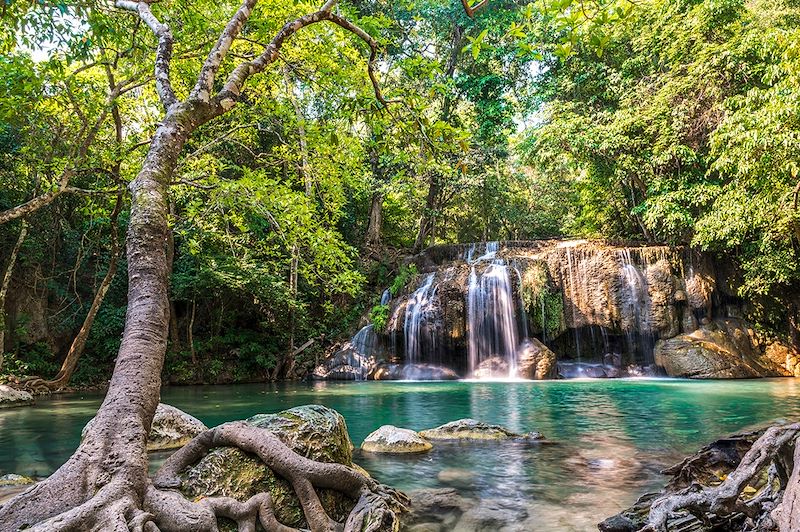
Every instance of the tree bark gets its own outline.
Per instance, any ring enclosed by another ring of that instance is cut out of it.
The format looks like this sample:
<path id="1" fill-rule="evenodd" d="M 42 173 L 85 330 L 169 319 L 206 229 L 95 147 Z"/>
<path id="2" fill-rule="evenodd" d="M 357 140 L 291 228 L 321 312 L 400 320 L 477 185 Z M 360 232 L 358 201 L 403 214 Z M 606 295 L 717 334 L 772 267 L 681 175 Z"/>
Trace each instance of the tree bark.
<path id="1" fill-rule="evenodd" d="M 385 177 L 381 163 L 377 147 L 372 146 L 370 150 L 370 162 L 373 178 L 376 184 L 372 194 L 367 231 L 365 239 L 365 247 L 369 249 L 376 249 L 380 248 L 381 242 L 382 211 L 383 197 L 382 187 Z"/>
<path id="2" fill-rule="evenodd" d="M 439 185 L 438 175 L 433 174 L 430 179 L 426 201 L 420 220 L 418 231 L 414 246 L 414 252 L 419 253 L 424 248 L 429 237 L 433 235 L 435 226 L 436 211 L 438 207 Z"/>
<path id="3" fill-rule="evenodd" d="M 263 525 L 272 530 L 287 530 L 275 523 L 268 494 L 261 493 L 246 504 L 223 497 L 192 503 L 175 492 L 161 491 L 148 478 L 147 438 L 160 396 L 161 375 L 167 344 L 169 315 L 167 242 L 169 232 L 167 193 L 180 154 L 189 136 L 197 127 L 234 107 L 248 78 L 263 71 L 275 61 L 284 42 L 302 28 L 327 19 L 366 41 L 372 49 L 368 69 L 378 101 L 386 105 L 375 83 L 374 65 L 377 43 L 361 29 L 332 12 L 337 0 L 328 0 L 320 10 L 286 23 L 257 58 L 240 63 L 230 74 L 221 91 L 211 98 L 215 75 L 235 38 L 255 7 L 256 0 L 244 0 L 223 31 L 204 64 L 188 102 L 177 102 L 169 77 L 173 37 L 169 29 L 152 14 L 149 1 L 117 0 L 115 6 L 136 13 L 158 38 L 155 65 L 156 87 L 165 110 L 140 171 L 130 184 L 131 208 L 127 236 L 128 282 L 128 304 L 122 341 L 107 394 L 94 419 L 86 426 L 83 441 L 69 460 L 48 478 L 0 506 L 0 530 L 75 531 L 127 531 L 144 532 L 177 530 L 216 531 L 216 514 L 236 518 L 241 530 L 255 530 L 254 511 Z M 297 494 L 311 504 L 303 504 L 305 517 L 315 530 L 328 532 L 338 528 L 312 498 L 313 487 L 337 484 L 335 488 L 353 494 L 358 487 L 359 500 L 344 526 L 345 531 L 377 531 L 389 518 L 392 530 L 397 528 L 393 507 L 403 507 L 403 497 L 348 469 L 333 471 L 324 464 L 303 462 L 287 448 L 268 444 L 261 430 L 224 426 L 202 434 L 186 446 L 192 457 L 214 445 L 234 445 L 255 453 L 290 479 Z M 374 525 L 376 515 L 381 523 Z"/>
<path id="4" fill-rule="evenodd" d="M 167 236 L 167 188 L 179 155 L 188 136 L 197 124 L 187 106 L 181 105 L 169 112 L 156 132 L 141 170 L 130 186 L 132 204 L 127 236 L 127 251 L 129 280 L 128 303 L 124 332 L 114 371 L 105 400 L 87 429 L 84 439 L 75 454 L 49 478 L 0 507 L 0 530 L 15 530 L 35 524 L 40 530 L 69 529 L 80 525 L 84 530 L 109 529 L 130 511 L 141 507 L 148 481 L 146 443 L 151 422 L 160 397 L 161 373 L 166 346 L 168 319 L 166 240 Z"/>
<path id="5" fill-rule="evenodd" d="M 5 303 L 11 280 L 19 252 L 27 236 L 28 230 L 28 225 L 27 221 L 23 219 L 21 223 L 20 231 L 15 245 L 12 251 L 7 264 L 0 289 L 0 369 L 1 371 L 4 363 L 5 344 L 6 318 Z"/>
<path id="6" fill-rule="evenodd" d="M 382 210 L 382 206 L 384 197 L 382 191 L 376 190 L 372 195 L 368 227 L 365 242 L 367 248 L 374 249 L 380 248 L 381 244 Z"/>

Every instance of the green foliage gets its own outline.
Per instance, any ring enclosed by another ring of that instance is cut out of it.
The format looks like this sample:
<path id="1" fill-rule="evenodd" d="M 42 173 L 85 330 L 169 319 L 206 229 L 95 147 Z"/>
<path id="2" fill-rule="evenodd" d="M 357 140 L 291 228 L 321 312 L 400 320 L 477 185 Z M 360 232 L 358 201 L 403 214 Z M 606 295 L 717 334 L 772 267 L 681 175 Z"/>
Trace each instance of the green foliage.
<path id="1" fill-rule="evenodd" d="M 389 289 L 393 296 L 397 296 L 403 290 L 410 280 L 418 275 L 416 264 L 412 264 L 408 265 L 402 265 L 390 286 Z"/>
<path id="2" fill-rule="evenodd" d="M 369 318 L 375 330 L 379 332 L 385 331 L 389 318 L 389 304 L 385 305 L 376 305 L 371 310 Z"/>
<path id="3" fill-rule="evenodd" d="M 526 268 L 521 282 L 520 293 L 534 330 L 541 333 L 546 338 L 554 338 L 565 329 L 563 313 L 563 301 L 561 293 L 553 288 L 548 276 L 547 264 L 539 263 L 533 263 Z"/>
<path id="4" fill-rule="evenodd" d="M 554 52 L 535 87 L 533 102 L 542 117 L 541 123 L 529 130 L 518 148 L 535 172 L 561 179 L 575 193 L 566 207 L 572 221 L 561 226 L 567 233 L 687 244 L 736 258 L 744 274 L 741 295 L 767 294 L 800 281 L 796 251 L 800 232 L 793 194 L 798 179 L 800 124 L 798 112 L 800 59 L 798 51 L 800 8 L 793 2 L 691 0 L 684 2 L 658 1 L 639 5 L 621 21 L 609 20 L 604 29 L 607 40 L 600 60 L 590 44 L 578 41 L 568 56 Z M 558 29 L 545 25 L 539 29 L 544 40 L 557 40 Z"/>

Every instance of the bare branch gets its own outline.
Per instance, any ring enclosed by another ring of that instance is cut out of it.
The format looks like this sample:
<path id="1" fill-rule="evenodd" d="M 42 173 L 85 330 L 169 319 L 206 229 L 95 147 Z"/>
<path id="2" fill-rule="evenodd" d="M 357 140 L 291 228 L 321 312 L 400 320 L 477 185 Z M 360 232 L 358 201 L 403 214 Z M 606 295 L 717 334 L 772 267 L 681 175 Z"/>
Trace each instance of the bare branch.
<path id="1" fill-rule="evenodd" d="M 470 7 L 469 0 L 461 0 L 464 10 L 469 18 L 474 18 L 475 13 L 484 7 L 489 4 L 489 0 L 482 0 L 473 6 Z"/>
<path id="2" fill-rule="evenodd" d="M 330 21 L 361 38 L 370 48 L 370 56 L 368 62 L 368 75 L 372 84 L 376 99 L 380 102 L 383 107 L 387 107 L 389 103 L 393 103 L 393 101 L 384 100 L 376 74 L 375 64 L 377 60 L 377 55 L 379 47 L 375 39 L 362 29 L 346 19 L 336 14 L 330 13 Z"/>
<path id="3" fill-rule="evenodd" d="M 218 114 L 225 112 L 235 104 L 240 95 L 245 83 L 250 77 L 263 71 L 278 58 L 281 47 L 286 40 L 302 28 L 323 21 L 327 20 L 354 34 L 367 43 L 371 51 L 368 63 L 368 73 L 377 99 L 384 108 L 392 101 L 387 101 L 382 95 L 377 78 L 375 65 L 379 47 L 375 39 L 362 29 L 343 17 L 332 12 L 338 0 L 328 0 L 318 11 L 300 17 L 284 25 L 256 59 L 242 63 L 235 68 L 228 78 L 222 89 L 213 99 L 212 103 Z"/>
<path id="4" fill-rule="evenodd" d="M 217 114 L 221 114 L 233 107 L 240 95 L 245 83 L 251 76 L 262 72 L 277 59 L 280 50 L 284 42 L 302 28 L 330 18 L 331 10 L 335 5 L 337 0 L 328 0 L 320 10 L 300 17 L 285 24 L 278 32 L 262 53 L 256 59 L 239 64 L 229 76 L 220 92 L 214 97 L 212 102 Z"/>
<path id="5" fill-rule="evenodd" d="M 158 44 L 156 53 L 155 70 L 156 87 L 163 106 L 168 110 L 177 100 L 170 79 L 170 70 L 174 38 L 168 26 L 160 22 L 153 14 L 148 3 L 144 1 L 126 0 L 117 0 L 116 7 L 135 12 L 139 15 L 140 19 L 148 26 L 158 39 Z"/>
<path id="6" fill-rule="evenodd" d="M 257 0 L 245 0 L 228 23 L 204 63 L 195 85 L 190 95 L 190 99 L 208 102 L 210 98 L 216 74 L 219 69 L 233 42 L 250 16 Z"/>

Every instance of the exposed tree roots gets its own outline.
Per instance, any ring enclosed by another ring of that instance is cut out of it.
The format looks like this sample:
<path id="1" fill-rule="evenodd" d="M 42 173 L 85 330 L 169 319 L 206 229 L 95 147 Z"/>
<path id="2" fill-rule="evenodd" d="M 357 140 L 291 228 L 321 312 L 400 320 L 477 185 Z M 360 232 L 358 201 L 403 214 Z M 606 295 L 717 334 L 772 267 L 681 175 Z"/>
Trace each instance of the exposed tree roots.
<path id="1" fill-rule="evenodd" d="M 255 532 L 258 523 L 266 531 L 293 532 L 297 529 L 281 524 L 275 516 L 270 493 L 259 493 L 244 502 L 228 497 L 208 497 L 192 503 L 177 490 L 181 483 L 179 476 L 184 469 L 198 462 L 212 449 L 222 446 L 235 447 L 257 456 L 275 473 L 290 483 L 299 499 L 310 531 L 373 531 L 398 529 L 397 515 L 406 510 L 409 502 L 406 496 L 342 464 L 317 462 L 298 455 L 270 432 L 240 421 L 221 425 L 200 434 L 170 457 L 150 480 L 146 480 L 143 498 L 139 494 L 135 482 L 126 482 L 121 474 L 104 485 L 86 500 L 63 512 L 37 524 L 18 519 L 12 522 L 16 528 L 34 525 L 32 530 L 62 531 L 107 530 L 134 532 L 217 532 L 218 526 L 217 517 L 223 517 L 235 521 L 240 532 Z M 325 512 L 316 489 L 336 489 L 356 502 L 345 523 L 336 522 Z M 7 503 L 18 517 L 26 508 L 14 508 L 18 500 L 27 496 L 46 501 L 54 496 L 52 482 L 46 481 Z M 82 493 L 87 485 L 98 485 L 97 478 L 73 478 L 74 487 L 60 485 L 65 492 Z M 0 508 L 0 524 L 4 523 L 5 508 Z"/>
<path id="2" fill-rule="evenodd" d="M 782 503 L 784 498 L 796 501 L 798 489 L 790 483 L 790 474 L 794 480 L 799 474 L 800 464 L 795 461 L 795 450 L 800 432 L 800 422 L 789 425 L 771 427 L 754 443 L 735 470 L 731 472 L 723 482 L 717 486 L 705 487 L 695 483 L 675 493 L 669 493 L 658 498 L 652 503 L 647 524 L 641 531 L 666 532 L 668 519 L 678 512 L 687 511 L 705 523 L 709 521 L 708 516 L 712 514 L 719 517 L 724 517 L 739 514 L 747 517 L 755 530 L 790 530 L 782 525 L 786 512 Z M 760 490 L 749 498 L 742 495 L 745 488 L 759 482 L 766 469 L 768 476 Z"/>

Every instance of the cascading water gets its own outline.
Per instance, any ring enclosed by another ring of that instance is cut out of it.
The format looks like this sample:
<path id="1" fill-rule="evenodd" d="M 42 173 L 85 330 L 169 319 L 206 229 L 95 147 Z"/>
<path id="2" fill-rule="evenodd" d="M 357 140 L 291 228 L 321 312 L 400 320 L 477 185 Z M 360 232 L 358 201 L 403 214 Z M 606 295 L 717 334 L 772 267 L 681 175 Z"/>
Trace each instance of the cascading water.
<path id="1" fill-rule="evenodd" d="M 389 288 L 385 289 L 381 296 L 380 305 L 384 306 L 388 304 L 391 300 L 392 299 L 392 295 L 391 291 Z"/>
<path id="2" fill-rule="evenodd" d="M 486 244 L 486 253 L 472 264 L 467 294 L 468 348 L 469 371 L 472 375 L 481 368 L 481 364 L 493 358 L 499 358 L 507 368 L 504 374 L 496 374 L 490 365 L 488 373 L 490 377 L 516 377 L 518 340 L 517 324 L 515 319 L 513 291 L 508 266 L 504 260 L 495 258 L 499 247 L 497 241 Z M 479 275 L 478 268 L 481 261 L 491 261 Z"/>
<path id="3" fill-rule="evenodd" d="M 405 337 L 405 357 L 406 363 L 415 364 L 423 361 L 423 331 L 427 316 L 433 309 L 433 299 L 436 293 L 436 286 L 434 285 L 435 273 L 430 273 L 426 277 L 422 285 L 411 295 L 406 306 L 404 327 Z M 431 351 L 435 352 L 436 335 L 429 333 L 428 338 L 431 344 Z"/>
<path id="4" fill-rule="evenodd" d="M 630 321 L 626 330 L 626 338 L 629 352 L 640 354 L 646 363 L 653 363 L 653 339 L 648 320 L 650 305 L 650 299 L 647 280 L 643 273 L 634 263 L 629 249 L 625 249 L 620 252 L 621 268 L 620 272 L 623 282 L 624 289 L 623 294 L 622 309 L 624 316 Z"/>

